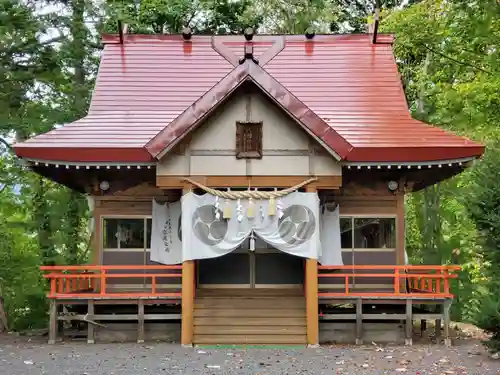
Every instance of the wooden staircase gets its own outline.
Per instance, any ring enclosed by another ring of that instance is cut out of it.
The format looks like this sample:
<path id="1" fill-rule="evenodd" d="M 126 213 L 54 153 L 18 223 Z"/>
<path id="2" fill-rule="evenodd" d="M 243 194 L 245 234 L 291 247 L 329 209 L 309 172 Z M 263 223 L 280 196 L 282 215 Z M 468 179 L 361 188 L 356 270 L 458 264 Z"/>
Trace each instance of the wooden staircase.
<path id="1" fill-rule="evenodd" d="M 194 310 L 194 337 L 193 341 L 195 345 L 246 345 L 306 345 L 306 305 L 302 290 L 293 290 L 251 289 L 215 290 L 202 290 L 197 293 Z"/>

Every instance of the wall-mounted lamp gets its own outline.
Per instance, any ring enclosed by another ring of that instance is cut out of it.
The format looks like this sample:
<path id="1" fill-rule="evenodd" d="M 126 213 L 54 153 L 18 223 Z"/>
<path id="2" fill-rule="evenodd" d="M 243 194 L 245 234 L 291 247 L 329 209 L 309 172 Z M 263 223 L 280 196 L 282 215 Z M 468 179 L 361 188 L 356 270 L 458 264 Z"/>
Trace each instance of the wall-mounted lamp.
<path id="1" fill-rule="evenodd" d="M 110 187 L 110 185 L 108 181 L 101 181 L 99 185 L 99 188 L 103 191 L 107 191 Z"/>
<path id="2" fill-rule="evenodd" d="M 393 192 L 397 190 L 399 186 L 399 183 L 396 181 L 392 180 L 388 182 L 388 189 Z"/>

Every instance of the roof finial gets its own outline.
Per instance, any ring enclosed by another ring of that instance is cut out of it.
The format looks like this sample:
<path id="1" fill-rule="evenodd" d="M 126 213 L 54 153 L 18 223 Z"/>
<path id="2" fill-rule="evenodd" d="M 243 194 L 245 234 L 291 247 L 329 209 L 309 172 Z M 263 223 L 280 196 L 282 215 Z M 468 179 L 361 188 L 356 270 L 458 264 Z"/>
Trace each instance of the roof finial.
<path id="1" fill-rule="evenodd" d="M 374 45 L 375 44 L 377 43 L 377 36 L 379 24 L 380 10 L 381 6 L 380 4 L 380 0 L 375 0 L 375 13 L 374 18 L 373 37 L 372 41 Z"/>
<path id="2" fill-rule="evenodd" d="M 258 64 L 258 60 L 254 58 L 254 45 L 252 40 L 254 35 L 254 31 L 253 29 L 249 27 L 244 30 L 244 34 L 246 41 L 244 47 L 244 57 L 239 60 L 239 63 L 242 64 L 247 60 L 249 59 L 253 61 L 254 63 Z"/>
<path id="3" fill-rule="evenodd" d="M 306 29 L 305 35 L 308 40 L 312 40 L 313 39 L 315 35 L 315 31 L 313 27 L 310 27 Z"/>
<path id="4" fill-rule="evenodd" d="M 244 30 L 244 34 L 245 38 L 248 42 L 252 41 L 254 35 L 254 31 L 253 28 L 249 27 L 248 27 Z"/>
<path id="5" fill-rule="evenodd" d="M 184 41 L 189 41 L 191 39 L 192 35 L 192 29 L 189 27 L 187 26 L 183 28 L 182 34 Z"/>
<path id="6" fill-rule="evenodd" d="M 123 44 L 124 40 L 124 34 L 126 34 L 127 33 L 128 25 L 121 22 L 123 21 L 119 20 L 118 21 L 118 28 L 119 38 L 120 44 Z"/>

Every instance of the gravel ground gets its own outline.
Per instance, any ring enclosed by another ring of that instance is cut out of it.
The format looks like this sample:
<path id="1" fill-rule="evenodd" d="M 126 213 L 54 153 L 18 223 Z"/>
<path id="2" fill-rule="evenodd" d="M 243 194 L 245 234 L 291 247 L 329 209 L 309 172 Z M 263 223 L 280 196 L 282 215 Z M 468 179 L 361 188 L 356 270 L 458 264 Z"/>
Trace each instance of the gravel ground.
<path id="1" fill-rule="evenodd" d="M 101 344 L 89 345 L 82 343 L 63 343 L 51 346 L 47 345 L 38 338 L 4 336 L 0 338 L 0 375 L 124 375 L 199 374 L 275 375 L 282 374 L 326 374 L 330 375 L 349 374 L 389 374 L 450 375 L 455 374 L 500 375 L 500 361 L 490 359 L 477 340 L 466 340 L 451 348 L 435 345 L 415 345 L 411 347 L 395 346 L 326 346 L 316 349 L 214 349 L 202 348 L 185 349 L 176 344 L 161 343 L 141 345 L 135 344 Z"/>

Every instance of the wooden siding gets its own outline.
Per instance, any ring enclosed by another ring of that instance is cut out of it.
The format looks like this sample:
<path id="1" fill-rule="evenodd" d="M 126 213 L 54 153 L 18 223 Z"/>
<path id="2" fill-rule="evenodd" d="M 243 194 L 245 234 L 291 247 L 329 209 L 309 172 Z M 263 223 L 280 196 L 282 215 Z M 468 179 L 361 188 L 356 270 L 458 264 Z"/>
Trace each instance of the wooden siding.
<path id="1" fill-rule="evenodd" d="M 103 240 L 102 228 L 103 218 L 109 217 L 114 218 L 133 216 L 143 217 L 152 215 L 152 200 L 156 199 L 164 201 L 175 201 L 180 199 L 181 195 L 181 190 L 161 190 L 149 184 L 144 184 L 122 191 L 113 194 L 94 197 L 95 203 L 94 213 L 95 225 L 93 256 L 93 260 L 94 264 L 115 265 L 128 265 L 137 264 L 150 265 L 155 263 L 150 260 L 150 255 L 149 251 L 138 250 L 138 251 L 103 250 Z M 161 284 L 167 284 L 178 283 L 178 280 L 165 278 L 157 280 Z M 118 281 L 122 284 L 130 284 L 128 279 Z M 144 284 L 146 285 L 150 283 L 149 279 L 145 277 Z M 140 282 L 135 279 L 134 285 Z"/>
<path id="2" fill-rule="evenodd" d="M 195 176 L 305 176 L 341 176 L 341 166 L 318 139 L 311 135 L 261 93 L 251 89 L 239 89 L 229 101 L 211 115 L 185 138 L 181 143 L 157 163 L 157 177 L 164 176 L 188 175 Z M 246 123 L 259 123 L 255 128 L 260 130 L 257 137 L 259 148 L 255 158 L 247 159 L 240 156 L 237 148 L 237 124 Z"/>
<path id="3" fill-rule="evenodd" d="M 344 194 L 342 195 L 333 192 L 326 193 L 327 200 L 334 201 L 338 204 L 341 216 L 350 216 L 375 217 L 379 216 L 394 217 L 396 221 L 396 249 L 342 249 L 342 257 L 345 265 L 397 265 L 404 264 L 405 238 L 404 215 L 404 196 L 401 194 L 393 194 L 382 188 L 370 191 L 359 189 L 352 187 L 352 189 L 344 188 Z M 370 278 L 357 276 L 351 279 L 350 283 L 358 288 L 385 288 L 393 284 L 393 280 L 389 278 Z M 333 278 L 324 278 L 320 280 L 320 288 L 334 285 L 341 288 L 344 284 L 344 280 Z M 342 273 L 348 274 L 353 272 L 345 269 Z M 354 274 L 361 274 L 367 272 L 362 271 L 358 271 Z M 384 272 L 369 272 L 367 273 L 385 273 Z"/>
<path id="4" fill-rule="evenodd" d="M 344 264 L 349 265 L 353 263 L 357 265 L 372 264 L 404 264 L 405 235 L 404 218 L 404 196 L 389 194 L 385 191 L 376 192 L 369 195 L 359 194 L 355 195 L 356 191 L 348 190 L 352 195 L 338 195 L 337 191 L 321 192 L 322 195 L 326 194 L 329 200 L 334 200 L 339 204 L 341 216 L 375 216 L 379 215 L 396 217 L 396 236 L 397 240 L 395 252 L 388 249 L 357 249 L 353 251 L 345 248 L 342 253 Z M 94 212 L 96 223 L 94 258 L 95 264 L 133 264 L 139 258 L 143 259 L 144 264 L 153 264 L 149 258 L 149 252 L 140 252 L 127 251 L 121 252 L 108 250 L 103 254 L 101 227 L 103 217 L 109 217 L 135 215 L 152 215 L 152 205 L 151 200 L 155 197 L 159 199 L 170 201 L 178 200 L 182 193 L 178 190 L 163 190 L 153 187 L 139 186 L 123 192 L 119 192 L 112 196 L 95 197 L 96 205 Z M 370 285 L 374 287 L 373 280 L 365 278 L 357 278 L 356 285 Z M 340 280 L 332 279 L 328 284 L 340 284 Z M 166 285 L 174 280 L 165 280 Z M 384 285 L 390 282 L 390 280 L 384 280 Z M 381 284 L 379 279 L 376 284 Z M 327 280 L 323 279 L 322 284 Z"/>

